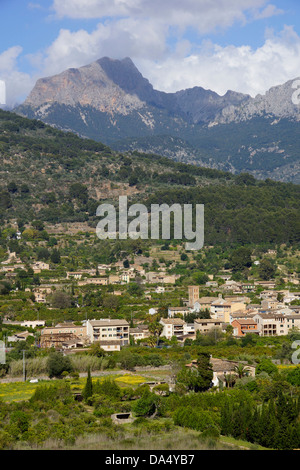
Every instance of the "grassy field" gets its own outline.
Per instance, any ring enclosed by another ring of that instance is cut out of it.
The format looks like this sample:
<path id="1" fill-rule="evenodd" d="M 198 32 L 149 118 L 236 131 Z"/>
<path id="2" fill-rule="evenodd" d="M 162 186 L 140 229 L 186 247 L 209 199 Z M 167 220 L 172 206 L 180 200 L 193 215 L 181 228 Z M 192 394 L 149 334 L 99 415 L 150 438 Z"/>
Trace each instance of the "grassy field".
<path id="1" fill-rule="evenodd" d="M 156 450 L 164 450 L 168 451 L 175 450 L 186 450 L 191 452 L 199 450 L 264 450 L 260 447 L 243 441 L 237 441 L 231 438 L 222 437 L 219 439 L 207 438 L 203 438 L 199 432 L 184 428 L 174 427 L 168 432 L 158 433 L 143 431 L 135 429 L 131 426 L 124 425 L 124 431 L 120 434 L 119 439 L 111 438 L 105 434 L 91 434 L 78 437 L 72 446 L 63 445 L 63 450 L 94 450 L 103 451 L 107 450 L 120 451 L 130 451 L 143 450 L 147 451 Z M 38 449 L 49 450 L 57 450 L 62 449 L 62 444 L 54 440 L 50 440 Z M 19 442 L 16 447 L 16 450 L 27 450 L 27 444 Z"/>
<path id="2" fill-rule="evenodd" d="M 24 382 L 20 381 L 21 382 L 1 383 L 0 386 L 0 400 L 8 402 L 27 400 L 32 396 L 37 386 L 41 384 L 50 383 L 50 381 L 46 380 L 42 380 L 37 383 Z M 104 377 L 92 377 L 93 381 L 102 380 L 107 378 L 114 379 L 120 387 L 126 387 L 128 386 L 135 387 L 149 380 L 149 378 L 140 375 L 126 374 L 121 376 L 108 375 Z M 82 390 L 86 382 L 86 378 L 80 378 L 75 380 L 70 380 L 71 388 L 76 389 Z"/>
<path id="3" fill-rule="evenodd" d="M 23 382 L 1 383 L 0 386 L 0 398 L 2 401 L 9 402 L 27 400 L 32 396 L 37 386 L 42 383 L 45 383 L 45 381 L 41 381 L 38 383 Z"/>

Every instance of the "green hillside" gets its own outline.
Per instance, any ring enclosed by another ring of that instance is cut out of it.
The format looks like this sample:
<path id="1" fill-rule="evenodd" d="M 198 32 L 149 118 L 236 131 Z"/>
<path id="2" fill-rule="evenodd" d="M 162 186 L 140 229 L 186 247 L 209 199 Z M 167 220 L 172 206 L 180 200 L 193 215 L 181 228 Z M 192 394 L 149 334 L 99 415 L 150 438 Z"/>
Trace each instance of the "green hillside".
<path id="1" fill-rule="evenodd" d="M 21 227 L 37 219 L 52 224 L 60 222 L 87 222 L 92 229 L 96 228 L 97 219 L 95 215 L 97 206 L 104 201 L 116 202 L 119 195 L 126 194 L 130 201 L 147 204 L 164 202 L 170 204 L 175 202 L 205 204 L 205 230 L 206 242 L 210 244 L 230 242 L 237 243 L 297 243 L 300 238 L 300 219 L 299 215 L 300 187 L 294 184 L 255 180 L 253 176 L 245 174 L 235 175 L 221 171 L 177 162 L 152 154 L 145 154 L 133 151 L 126 154 L 114 151 L 101 143 L 79 137 L 74 134 L 57 130 L 39 121 L 27 119 L 9 112 L 0 111 L 0 183 L 1 191 L 0 214 L 1 221 L 16 220 Z"/>

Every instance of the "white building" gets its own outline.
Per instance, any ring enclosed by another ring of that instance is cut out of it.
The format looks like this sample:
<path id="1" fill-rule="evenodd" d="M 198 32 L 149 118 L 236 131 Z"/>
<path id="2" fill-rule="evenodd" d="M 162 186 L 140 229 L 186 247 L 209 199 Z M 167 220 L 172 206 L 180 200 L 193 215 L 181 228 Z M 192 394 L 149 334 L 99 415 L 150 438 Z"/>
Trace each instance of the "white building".
<path id="1" fill-rule="evenodd" d="M 101 342 L 101 347 L 103 347 L 103 343 L 118 340 L 121 346 L 129 344 L 129 324 L 126 320 L 122 319 L 101 319 L 99 320 L 88 320 L 86 323 L 87 330 L 87 334 L 89 338 L 91 343 L 93 343 L 97 341 Z"/>
<path id="2" fill-rule="evenodd" d="M 258 330 L 260 336 L 267 336 L 286 335 L 294 328 L 300 328 L 300 316 L 296 314 L 297 315 L 286 315 L 278 313 L 257 313 L 253 318 L 257 325 Z"/>
<path id="3" fill-rule="evenodd" d="M 21 326 L 25 327 L 30 328 L 42 327 L 45 326 L 45 321 L 43 320 L 38 320 L 34 321 L 25 321 L 21 323 Z"/>
<path id="4" fill-rule="evenodd" d="M 185 321 L 179 318 L 162 318 L 160 321 L 163 327 L 163 329 L 160 336 L 165 337 L 169 340 L 174 336 L 180 341 L 183 341 L 186 331 L 187 325 Z"/>

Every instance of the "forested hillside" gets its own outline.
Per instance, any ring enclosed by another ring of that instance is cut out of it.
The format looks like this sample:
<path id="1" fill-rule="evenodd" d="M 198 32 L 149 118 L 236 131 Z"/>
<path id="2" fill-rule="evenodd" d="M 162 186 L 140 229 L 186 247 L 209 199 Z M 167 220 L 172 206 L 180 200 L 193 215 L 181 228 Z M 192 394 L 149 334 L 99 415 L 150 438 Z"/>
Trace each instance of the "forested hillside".
<path id="1" fill-rule="evenodd" d="M 88 222 L 91 228 L 97 227 L 96 208 L 103 201 L 117 202 L 118 195 L 126 194 L 131 202 L 142 202 L 150 207 L 150 203 L 188 203 L 205 205 L 205 239 L 208 244 L 231 242 L 236 243 L 294 243 L 300 240 L 300 186 L 289 183 L 280 183 L 269 180 L 259 181 L 252 176 L 244 173 L 239 175 L 177 162 L 156 155 L 134 152 L 123 154 L 112 150 L 103 144 L 52 128 L 37 120 L 30 120 L 9 112 L 0 111 L 0 185 L 1 189 L 0 210 L 1 221 L 16 220 L 21 227 L 35 220 L 51 223 L 64 222 Z"/>

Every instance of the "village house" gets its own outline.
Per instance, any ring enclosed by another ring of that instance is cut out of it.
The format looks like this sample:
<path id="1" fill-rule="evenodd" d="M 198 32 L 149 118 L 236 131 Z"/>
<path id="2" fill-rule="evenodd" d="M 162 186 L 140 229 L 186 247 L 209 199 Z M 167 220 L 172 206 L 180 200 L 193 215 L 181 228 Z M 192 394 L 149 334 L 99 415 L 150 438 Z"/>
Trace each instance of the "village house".
<path id="1" fill-rule="evenodd" d="M 122 346 L 122 341 L 117 339 L 113 340 L 113 339 L 109 340 L 100 340 L 99 343 L 100 347 L 105 351 L 107 352 L 111 352 L 120 351 Z"/>
<path id="2" fill-rule="evenodd" d="M 76 340 L 85 345 L 88 341 L 86 326 L 82 325 L 76 325 L 73 323 L 66 322 L 52 327 L 46 327 L 41 331 L 40 344 L 42 348 L 49 348 L 53 347 L 57 349 L 63 349 L 64 344 L 68 342 Z"/>
<path id="3" fill-rule="evenodd" d="M 43 292 L 37 291 L 35 291 L 34 294 L 35 302 L 40 303 L 46 303 L 47 298 L 47 294 Z"/>
<path id="4" fill-rule="evenodd" d="M 22 263 L 21 259 L 18 256 L 17 258 L 16 252 L 10 252 L 10 250 L 8 250 L 8 259 L 4 261 L 1 262 L 1 265 L 9 264 L 13 262 L 16 263 Z"/>
<path id="5" fill-rule="evenodd" d="M 282 292 L 283 296 L 283 301 L 285 304 L 289 304 L 293 301 L 296 300 L 300 300 L 300 292 L 296 292 L 284 291 L 286 292 Z"/>
<path id="6" fill-rule="evenodd" d="M 121 284 L 125 284 L 129 283 L 132 278 L 132 273 L 131 273 L 128 271 L 124 272 L 119 276 L 119 278 Z"/>
<path id="7" fill-rule="evenodd" d="M 265 299 L 261 301 L 261 306 L 262 310 L 277 309 L 279 302 L 274 298 L 268 298 L 270 299 Z"/>
<path id="8" fill-rule="evenodd" d="M 90 278 L 83 280 L 79 280 L 78 282 L 78 286 L 91 285 L 108 285 L 108 278 L 106 277 L 101 277 L 97 278 Z"/>
<path id="9" fill-rule="evenodd" d="M 165 337 L 169 340 L 174 336 L 176 337 L 178 341 L 183 341 L 183 338 L 186 333 L 186 325 L 187 325 L 185 321 L 179 318 L 163 318 L 159 321 L 163 327 L 160 337 Z"/>
<path id="10" fill-rule="evenodd" d="M 46 303 L 47 299 L 47 298 L 52 292 L 52 288 L 49 286 L 40 286 L 32 289 L 33 294 L 34 292 L 35 301 L 39 303 Z"/>
<path id="11" fill-rule="evenodd" d="M 245 310 L 242 310 L 236 311 L 230 314 L 230 323 L 231 325 L 233 321 L 237 319 L 245 320 L 247 319 L 251 319 L 253 318 L 255 314 L 259 313 L 259 310 L 257 309 L 249 309 Z"/>
<path id="12" fill-rule="evenodd" d="M 167 284 L 175 284 L 176 280 L 179 279 L 180 275 L 171 275 L 161 272 L 149 272 L 147 273 L 146 274 L 146 282 L 148 283 Z"/>
<path id="13" fill-rule="evenodd" d="M 67 272 L 66 275 L 66 279 L 73 279 L 78 280 L 82 278 L 83 273 L 80 271 L 76 272 L 76 271 L 72 272 Z"/>
<path id="14" fill-rule="evenodd" d="M 219 299 L 219 297 L 213 297 L 205 296 L 200 298 L 195 302 L 193 311 L 198 312 L 202 312 L 206 310 L 211 311 L 211 304 Z"/>
<path id="15" fill-rule="evenodd" d="M 26 268 L 25 264 L 13 264 L 15 265 L 11 265 L 1 266 L 0 271 L 4 273 L 13 273 L 16 271 L 14 270 L 22 269 L 26 269 Z"/>
<path id="16" fill-rule="evenodd" d="M 227 301 L 232 303 L 233 304 L 249 304 L 251 300 L 250 299 L 249 297 L 245 296 L 226 296 L 223 298 Z M 246 308 L 246 305 L 245 306 Z"/>
<path id="17" fill-rule="evenodd" d="M 30 328 L 42 327 L 45 326 L 45 321 L 43 320 L 27 320 L 29 321 L 24 321 L 19 324 L 23 327 Z"/>
<path id="18" fill-rule="evenodd" d="M 220 320 L 210 319 L 201 319 L 199 318 L 194 320 L 195 333 L 199 332 L 198 331 L 202 334 L 207 333 L 211 330 L 215 328 L 218 328 L 223 329 L 223 327 L 224 323 Z"/>
<path id="19" fill-rule="evenodd" d="M 199 286 L 188 286 L 188 302 L 184 302 L 187 307 L 189 307 L 191 313 L 192 312 L 197 312 L 197 313 L 201 311 L 210 310 L 211 305 L 214 301 L 218 300 L 219 297 L 203 297 L 199 298 Z"/>
<path id="20" fill-rule="evenodd" d="M 120 341 L 120 346 L 123 346 L 129 344 L 129 324 L 126 320 L 122 319 L 102 319 L 98 320 L 89 320 L 86 322 L 87 334 L 91 343 L 98 342 L 98 340 L 101 344 L 101 347 L 105 346 L 105 343 L 110 342 L 114 340 Z"/>
<path id="21" fill-rule="evenodd" d="M 100 269 L 102 270 L 97 270 L 96 273 L 97 276 L 100 276 L 105 277 L 107 274 L 106 270 Z"/>
<path id="22" fill-rule="evenodd" d="M 292 328 L 300 328 L 300 316 L 296 314 L 297 315 L 286 315 L 278 313 L 261 313 L 261 312 L 252 317 L 257 324 L 258 331 L 260 336 L 266 336 L 287 335 Z"/>
<path id="23" fill-rule="evenodd" d="M 208 281 L 205 283 L 206 287 L 218 287 L 218 282 L 216 281 Z"/>
<path id="24" fill-rule="evenodd" d="M 219 278 L 225 281 L 225 282 L 231 280 L 231 274 L 229 273 L 227 274 L 221 274 L 217 276 Z"/>
<path id="25" fill-rule="evenodd" d="M 98 271 L 103 271 L 105 272 L 106 270 L 110 271 L 111 269 L 111 265 L 101 264 L 100 263 L 97 267 Z"/>
<path id="26" fill-rule="evenodd" d="M 255 291 L 255 283 L 250 281 L 249 281 L 245 283 L 242 283 L 241 288 L 242 293 L 250 293 Z"/>
<path id="27" fill-rule="evenodd" d="M 179 314 L 184 316 L 190 313 L 191 311 L 192 310 L 188 307 L 168 307 L 168 316 L 169 318 L 173 318 L 175 316 Z"/>
<path id="28" fill-rule="evenodd" d="M 223 359 L 215 358 L 211 357 L 210 360 L 213 372 L 213 377 L 211 385 L 218 388 L 222 388 L 228 386 L 229 381 L 228 379 L 229 375 L 234 380 L 238 379 L 238 374 L 237 370 L 240 366 L 244 366 L 244 371 L 245 375 L 251 377 L 255 377 L 255 366 L 250 365 L 243 362 L 240 362 Z M 189 368 L 197 367 L 197 360 L 194 360 L 190 363 L 185 366 Z"/>
<path id="29" fill-rule="evenodd" d="M 145 275 L 145 268 L 139 264 L 138 263 L 134 263 L 130 265 L 130 268 L 134 270 L 134 271 L 142 276 Z"/>
<path id="30" fill-rule="evenodd" d="M 37 274 L 41 272 L 43 270 L 48 270 L 50 269 L 50 265 L 47 263 L 40 261 L 38 261 L 31 265 L 31 267 L 36 275 Z"/>
<path id="31" fill-rule="evenodd" d="M 210 308 L 211 317 L 215 319 L 221 320 L 225 323 L 230 323 L 230 314 L 242 310 L 246 310 L 246 305 L 244 301 L 239 301 L 237 300 L 233 301 L 229 301 L 225 299 L 220 295 L 217 299 L 212 302 Z"/>
<path id="32" fill-rule="evenodd" d="M 156 293 L 160 294 L 165 292 L 165 287 L 161 286 L 157 286 L 155 290 L 155 294 Z"/>
<path id="33" fill-rule="evenodd" d="M 248 318 L 250 319 L 236 319 L 231 322 L 232 328 L 233 326 L 233 336 L 238 337 L 242 337 L 246 335 L 247 334 L 252 333 L 259 334 L 256 321 L 253 319 Z"/>
<path id="34" fill-rule="evenodd" d="M 31 333 L 27 331 L 22 331 L 24 332 L 18 332 L 11 336 L 7 336 L 7 341 L 10 342 L 26 341 L 26 340 L 29 336 L 33 337 L 34 336 L 33 333 Z"/>
<path id="35" fill-rule="evenodd" d="M 228 280 L 224 282 L 226 283 L 222 285 L 221 284 L 220 289 L 223 291 L 231 291 L 237 293 L 243 292 L 242 291 L 242 284 L 238 282 L 232 280 Z"/>
<path id="36" fill-rule="evenodd" d="M 130 328 L 129 332 L 130 336 L 132 336 L 135 342 L 138 340 L 147 338 L 147 337 L 151 336 L 149 329 L 147 325 L 139 325 L 134 328 Z"/>
<path id="37" fill-rule="evenodd" d="M 213 385 L 219 387 L 228 386 L 228 376 L 232 376 L 236 380 L 238 377 L 237 368 L 244 365 L 245 375 L 251 377 L 255 377 L 256 367 L 248 364 L 248 363 L 234 361 L 216 358 L 211 358 L 211 362 L 213 370 Z"/>
<path id="38" fill-rule="evenodd" d="M 229 323 L 231 310 L 231 303 L 222 298 L 218 298 L 218 299 L 211 303 L 210 309 L 211 317 L 214 319 L 220 320 L 224 322 Z"/>
<path id="39" fill-rule="evenodd" d="M 119 275 L 115 274 L 110 274 L 108 278 L 108 283 L 111 284 L 120 284 L 120 279 Z"/>
<path id="40" fill-rule="evenodd" d="M 183 337 L 183 341 L 185 341 L 187 339 L 195 340 L 196 338 L 195 326 L 194 323 L 186 323 L 184 326 Z"/>
<path id="41" fill-rule="evenodd" d="M 272 281 L 255 281 L 255 286 L 258 287 L 263 287 L 269 289 L 274 289 L 276 284 L 276 282 L 271 280 Z"/>
<path id="42" fill-rule="evenodd" d="M 85 344 L 84 341 L 78 338 L 75 339 L 67 340 L 66 341 L 62 341 L 61 345 L 61 349 L 66 350 L 76 349 L 84 347 Z"/>

